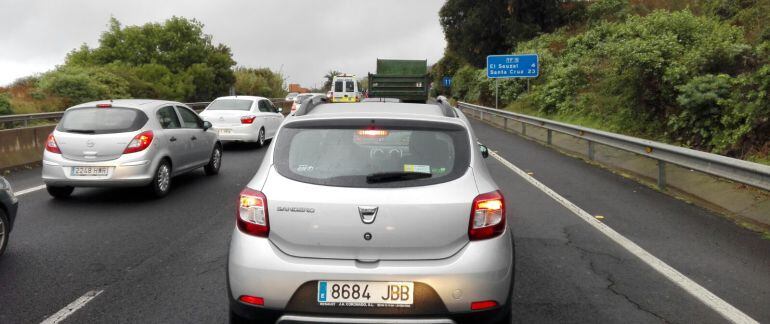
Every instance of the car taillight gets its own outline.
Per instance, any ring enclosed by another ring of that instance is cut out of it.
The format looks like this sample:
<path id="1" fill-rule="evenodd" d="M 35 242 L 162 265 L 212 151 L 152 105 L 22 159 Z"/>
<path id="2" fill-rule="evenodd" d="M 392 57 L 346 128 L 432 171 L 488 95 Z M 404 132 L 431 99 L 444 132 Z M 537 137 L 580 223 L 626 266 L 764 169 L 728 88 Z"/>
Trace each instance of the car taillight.
<path id="1" fill-rule="evenodd" d="M 481 240 L 495 237 L 503 233 L 506 225 L 505 210 L 505 203 L 504 198 L 499 190 L 479 195 L 474 199 L 470 216 L 469 233 L 470 240 Z"/>
<path id="2" fill-rule="evenodd" d="M 251 305 L 258 306 L 264 306 L 264 298 L 260 297 L 244 295 L 239 297 L 240 301 Z"/>
<path id="3" fill-rule="evenodd" d="M 46 141 L 45 147 L 46 151 L 53 153 L 60 154 L 61 154 L 61 152 L 56 141 L 54 136 L 52 132 L 48 137 Z"/>
<path id="4" fill-rule="evenodd" d="M 145 131 L 135 136 L 129 144 L 124 150 L 123 154 L 133 153 L 142 151 L 148 148 L 151 144 L 154 138 L 154 133 L 151 131 Z"/>
<path id="5" fill-rule="evenodd" d="M 242 116 L 240 119 L 241 123 L 244 124 L 253 124 L 253 123 L 257 116 L 251 115 L 247 116 Z"/>
<path id="6" fill-rule="evenodd" d="M 292 105 L 291 110 L 291 112 L 296 112 L 297 108 L 297 104 L 295 101 Z"/>
<path id="7" fill-rule="evenodd" d="M 248 188 L 244 188 L 240 194 L 239 198 L 237 216 L 237 227 L 243 232 L 252 235 L 262 237 L 267 237 L 269 233 L 269 227 L 267 205 L 267 200 L 265 195 L 258 191 Z"/>

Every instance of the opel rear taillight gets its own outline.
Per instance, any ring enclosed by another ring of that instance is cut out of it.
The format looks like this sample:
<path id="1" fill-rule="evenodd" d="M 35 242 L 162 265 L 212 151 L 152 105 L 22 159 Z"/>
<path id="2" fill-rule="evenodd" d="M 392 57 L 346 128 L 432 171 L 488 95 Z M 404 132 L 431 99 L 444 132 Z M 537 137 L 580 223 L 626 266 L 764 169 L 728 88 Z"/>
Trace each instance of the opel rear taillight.
<path id="1" fill-rule="evenodd" d="M 266 196 L 260 192 L 246 187 L 240 194 L 238 203 L 237 220 L 237 226 L 243 233 L 261 237 L 267 237 L 269 233 L 269 227 Z"/>
<path id="2" fill-rule="evenodd" d="M 56 141 L 54 136 L 52 132 L 48 137 L 46 141 L 45 147 L 46 151 L 53 153 L 60 154 L 61 154 L 61 152 Z"/>
<path id="3" fill-rule="evenodd" d="M 469 233 L 470 240 L 480 240 L 492 238 L 498 236 L 504 232 L 506 224 L 505 213 L 505 203 L 504 198 L 499 190 L 479 195 L 474 199 L 470 216 Z"/>
<path id="4" fill-rule="evenodd" d="M 257 116 L 251 115 L 247 116 L 242 116 L 240 119 L 241 123 L 244 124 L 253 124 L 253 123 Z"/>
<path id="5" fill-rule="evenodd" d="M 154 138 L 154 133 L 151 131 L 145 131 L 135 136 L 129 144 L 124 150 L 123 154 L 133 153 L 142 151 L 148 148 L 151 144 Z"/>

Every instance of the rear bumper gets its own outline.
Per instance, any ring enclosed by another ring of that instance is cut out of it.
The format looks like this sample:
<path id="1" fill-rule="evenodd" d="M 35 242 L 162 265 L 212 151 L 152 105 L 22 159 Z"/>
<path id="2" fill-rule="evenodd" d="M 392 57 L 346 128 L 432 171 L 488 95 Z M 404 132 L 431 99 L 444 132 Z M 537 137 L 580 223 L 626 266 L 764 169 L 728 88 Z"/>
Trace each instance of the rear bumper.
<path id="1" fill-rule="evenodd" d="M 235 229 L 231 243 L 228 264 L 228 283 L 231 308 L 234 312 L 246 318 L 267 317 L 277 319 L 284 315 L 317 317 L 366 318 L 373 315 L 375 319 L 397 318 L 450 319 L 456 322 L 466 322 L 470 317 L 475 323 L 478 317 L 495 317 L 504 316 L 509 304 L 513 271 L 513 251 L 510 229 L 497 238 L 470 243 L 451 258 L 436 260 L 400 261 L 381 261 L 373 264 L 347 260 L 315 259 L 293 257 L 282 252 L 267 239 L 246 235 Z M 333 309 L 326 310 L 314 300 L 298 297 L 301 287 L 319 280 L 408 281 L 424 284 L 435 292 L 436 303 L 441 305 L 418 313 L 417 301 L 419 296 L 415 292 L 415 306 L 410 310 L 396 314 L 387 311 L 366 309 L 350 314 L 343 314 Z M 496 300 L 501 306 L 487 311 L 470 312 L 470 302 Z M 264 307 L 257 307 L 241 303 L 237 298 L 243 295 L 264 297 Z M 309 306 L 297 305 L 303 302 Z"/>
<path id="2" fill-rule="evenodd" d="M 215 125 L 213 129 L 219 134 L 219 141 L 228 141 L 251 142 L 257 142 L 259 138 L 259 125 L 253 124 L 252 125 L 236 126 L 217 126 Z M 220 130 L 228 130 L 231 132 L 225 134 L 221 133 Z"/>
<path id="3" fill-rule="evenodd" d="M 47 151 L 44 155 L 42 171 L 42 180 L 46 185 L 61 186 L 88 187 L 101 187 L 142 186 L 148 184 L 152 181 L 158 161 L 151 160 L 148 155 L 126 156 L 110 161 L 91 162 L 75 161 L 64 158 L 58 154 L 52 154 Z M 108 167 L 108 176 L 72 176 L 72 169 L 75 167 Z"/>

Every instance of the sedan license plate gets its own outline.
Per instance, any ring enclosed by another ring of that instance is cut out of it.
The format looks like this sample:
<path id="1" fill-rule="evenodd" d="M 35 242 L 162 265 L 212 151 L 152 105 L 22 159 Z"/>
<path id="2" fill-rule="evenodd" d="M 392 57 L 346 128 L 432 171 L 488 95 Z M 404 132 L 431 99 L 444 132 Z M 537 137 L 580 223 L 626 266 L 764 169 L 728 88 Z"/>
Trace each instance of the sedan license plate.
<path id="1" fill-rule="evenodd" d="M 218 129 L 218 134 L 222 135 L 225 134 L 231 134 L 232 130 L 230 129 Z"/>
<path id="2" fill-rule="evenodd" d="M 318 288 L 317 301 L 324 306 L 359 306 L 382 307 L 409 307 L 413 304 L 414 282 L 379 282 L 357 281 L 319 281 Z"/>
<path id="3" fill-rule="evenodd" d="M 73 167 L 71 173 L 72 176 L 107 176 L 109 167 Z"/>

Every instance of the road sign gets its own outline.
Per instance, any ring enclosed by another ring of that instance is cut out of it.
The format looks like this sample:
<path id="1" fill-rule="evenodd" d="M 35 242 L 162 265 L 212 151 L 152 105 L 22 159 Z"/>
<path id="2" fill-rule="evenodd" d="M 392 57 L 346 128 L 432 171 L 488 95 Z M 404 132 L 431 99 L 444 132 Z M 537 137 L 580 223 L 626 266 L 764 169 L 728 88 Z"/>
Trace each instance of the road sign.
<path id="1" fill-rule="evenodd" d="M 446 76 L 442 79 L 442 83 L 445 88 L 447 88 L 451 87 L 452 79 L 451 77 L 447 76 Z"/>
<path id="2" fill-rule="evenodd" d="M 533 78 L 539 76 L 539 58 L 537 54 L 521 54 L 519 55 L 491 55 L 487 56 L 487 78 Z"/>

